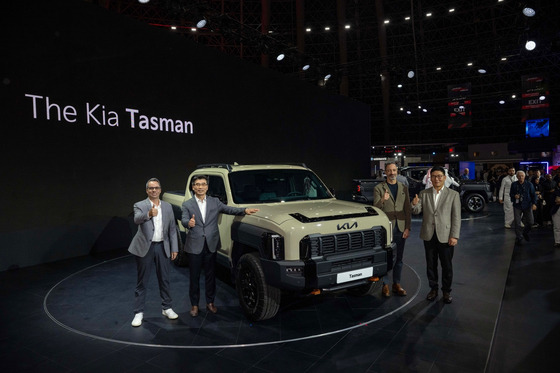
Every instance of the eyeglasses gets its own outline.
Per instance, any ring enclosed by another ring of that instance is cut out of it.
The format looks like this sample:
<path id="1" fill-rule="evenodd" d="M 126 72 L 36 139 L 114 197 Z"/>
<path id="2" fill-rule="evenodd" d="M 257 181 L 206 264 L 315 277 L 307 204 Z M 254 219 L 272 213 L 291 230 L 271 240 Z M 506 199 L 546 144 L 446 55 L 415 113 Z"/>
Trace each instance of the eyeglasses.
<path id="1" fill-rule="evenodd" d="M 438 179 L 443 179 L 444 175 L 439 175 L 439 174 L 437 175 L 433 175 L 432 173 L 431 178 Z"/>
<path id="2" fill-rule="evenodd" d="M 159 187 L 148 187 L 147 189 L 151 191 L 155 190 L 159 190 L 161 188 Z"/>
<path id="3" fill-rule="evenodd" d="M 203 187 L 209 185 L 206 183 L 195 183 L 194 186 L 199 187 Z"/>

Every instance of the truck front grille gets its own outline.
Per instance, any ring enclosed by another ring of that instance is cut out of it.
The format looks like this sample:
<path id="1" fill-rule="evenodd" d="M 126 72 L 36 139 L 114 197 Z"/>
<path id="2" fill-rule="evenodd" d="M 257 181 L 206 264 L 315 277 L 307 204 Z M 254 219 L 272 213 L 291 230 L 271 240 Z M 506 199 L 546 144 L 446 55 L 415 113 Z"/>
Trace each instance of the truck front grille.
<path id="1" fill-rule="evenodd" d="M 385 231 L 384 227 L 378 227 L 370 230 L 358 231 L 328 235 L 309 235 L 308 238 L 312 257 L 322 256 L 353 251 L 371 249 L 378 247 L 383 247 L 386 240 Z"/>

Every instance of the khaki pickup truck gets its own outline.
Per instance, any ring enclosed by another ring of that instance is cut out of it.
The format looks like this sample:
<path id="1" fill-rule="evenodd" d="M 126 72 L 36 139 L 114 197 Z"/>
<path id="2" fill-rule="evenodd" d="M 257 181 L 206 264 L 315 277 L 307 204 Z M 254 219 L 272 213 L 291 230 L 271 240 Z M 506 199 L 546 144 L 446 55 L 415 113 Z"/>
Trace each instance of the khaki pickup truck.
<path id="1" fill-rule="evenodd" d="M 220 236 L 222 245 L 217 254 L 218 263 L 229 269 L 233 276 L 241 308 L 248 318 L 255 321 L 273 318 L 278 313 L 282 291 L 305 295 L 331 291 L 347 290 L 356 295 L 369 295 L 379 288 L 379 278 L 389 270 L 387 258 L 392 258 L 393 245 L 391 223 L 382 211 L 374 207 L 352 202 L 337 200 L 319 178 L 304 165 L 260 165 L 211 164 L 199 166 L 188 178 L 185 192 L 166 192 L 162 199 L 172 204 L 180 228 L 184 233 L 184 228 L 181 224 L 181 204 L 192 197 L 191 180 L 194 175 L 207 175 L 209 182 L 208 195 L 218 198 L 229 206 L 259 208 L 259 213 L 243 216 L 221 215 L 219 221 Z"/>

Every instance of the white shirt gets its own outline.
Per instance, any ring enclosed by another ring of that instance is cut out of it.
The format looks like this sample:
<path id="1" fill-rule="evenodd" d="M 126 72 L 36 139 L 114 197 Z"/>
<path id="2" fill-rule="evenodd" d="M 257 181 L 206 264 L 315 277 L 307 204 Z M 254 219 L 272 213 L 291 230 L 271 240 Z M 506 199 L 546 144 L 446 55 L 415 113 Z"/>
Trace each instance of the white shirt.
<path id="1" fill-rule="evenodd" d="M 207 197 L 205 196 L 202 200 L 197 197 L 195 197 L 198 203 L 198 206 L 201 212 L 202 217 L 202 221 L 205 222 L 206 211 L 207 203 Z"/>
<path id="2" fill-rule="evenodd" d="M 154 226 L 154 234 L 152 240 L 152 242 L 159 242 L 163 241 L 163 232 L 162 219 L 161 204 L 161 200 L 158 206 L 154 206 L 153 202 L 149 202 L 153 205 L 151 206 L 156 208 L 158 212 L 158 214 L 152 218 Z"/>
<path id="3" fill-rule="evenodd" d="M 437 206 L 438 200 L 441 194 L 441 191 L 446 187 L 444 186 L 440 189 L 439 193 L 435 188 L 434 186 L 433 191 L 434 205 L 434 209 L 437 209 Z"/>
<path id="4" fill-rule="evenodd" d="M 516 174 L 512 176 L 508 175 L 503 178 L 500 188 L 499 194 L 498 198 L 503 201 L 507 199 L 508 201 L 509 199 L 509 195 L 512 183 L 516 181 L 517 181 L 517 179 Z"/>

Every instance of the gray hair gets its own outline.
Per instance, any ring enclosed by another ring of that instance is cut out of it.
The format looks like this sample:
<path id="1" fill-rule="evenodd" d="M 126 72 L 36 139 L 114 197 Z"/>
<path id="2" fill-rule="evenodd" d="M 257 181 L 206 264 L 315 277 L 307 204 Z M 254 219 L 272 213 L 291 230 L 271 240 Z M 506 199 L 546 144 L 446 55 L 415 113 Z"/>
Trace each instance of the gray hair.
<path id="1" fill-rule="evenodd" d="M 525 172 L 521 170 L 519 170 L 516 172 L 516 176 L 521 175 L 519 174 L 523 174 L 525 177 Z"/>
<path id="2" fill-rule="evenodd" d="M 146 189 L 148 189 L 148 184 L 151 182 L 157 182 L 161 188 L 161 184 L 160 181 L 156 178 L 150 178 L 146 183 Z"/>
<path id="3" fill-rule="evenodd" d="M 388 162 L 386 163 L 385 164 L 385 168 L 386 170 L 388 166 L 391 165 L 395 165 L 397 168 L 398 170 L 398 164 L 395 162 Z"/>

